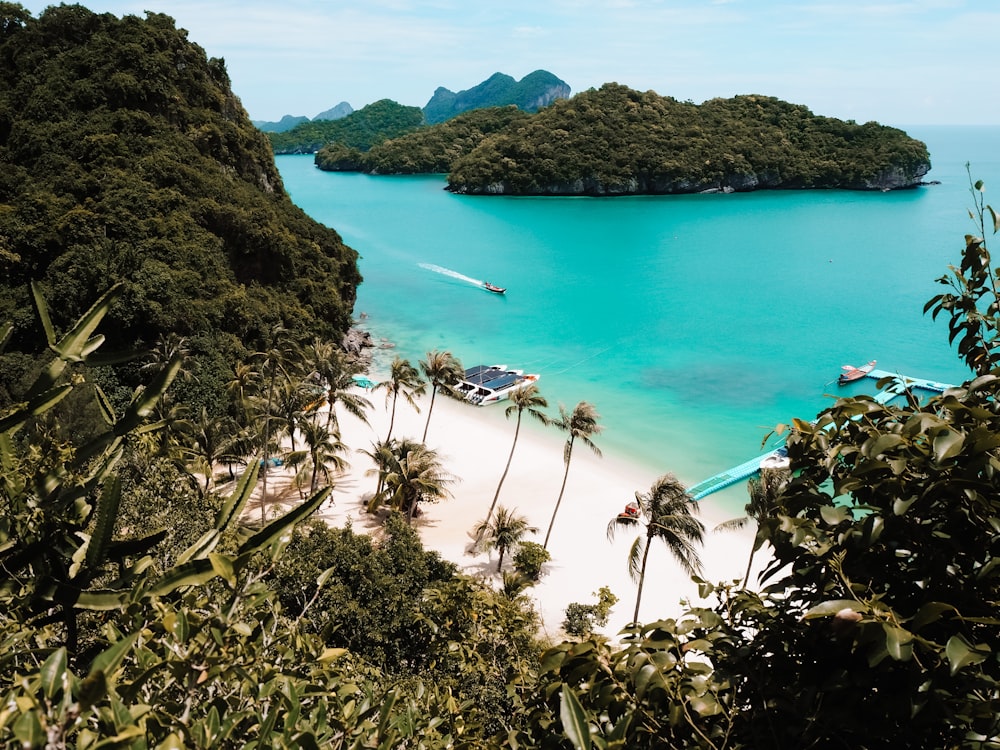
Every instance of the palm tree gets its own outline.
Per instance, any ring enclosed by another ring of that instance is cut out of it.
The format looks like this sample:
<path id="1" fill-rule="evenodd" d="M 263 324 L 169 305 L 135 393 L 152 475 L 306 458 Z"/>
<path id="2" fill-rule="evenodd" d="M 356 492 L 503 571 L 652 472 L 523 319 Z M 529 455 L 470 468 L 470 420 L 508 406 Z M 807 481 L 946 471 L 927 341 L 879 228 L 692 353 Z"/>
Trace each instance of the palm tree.
<path id="1" fill-rule="evenodd" d="M 205 484 L 202 493 L 206 494 L 211 490 L 214 483 L 214 466 L 221 461 L 229 454 L 238 431 L 236 424 L 230 417 L 213 418 L 209 416 L 207 409 L 203 405 L 197 422 L 192 422 L 187 450 L 192 457 L 194 470 L 204 472 Z"/>
<path id="2" fill-rule="evenodd" d="M 690 577 L 701 572 L 701 562 L 695 546 L 703 543 L 704 525 L 693 516 L 697 511 L 697 504 L 692 501 L 682 483 L 673 474 L 666 474 L 655 481 L 648 493 L 635 492 L 638 510 L 635 514 L 624 513 L 612 519 L 607 526 L 608 539 L 613 539 L 617 529 L 643 525 L 646 531 L 645 536 L 639 535 L 631 546 L 629 557 L 629 573 L 638 584 L 633 623 L 638 623 L 639 611 L 649 551 L 654 539 L 659 539 L 665 544 L 675 559 Z"/>
<path id="3" fill-rule="evenodd" d="M 384 486 L 385 479 L 392 461 L 393 456 L 392 451 L 394 441 L 390 439 L 385 441 L 377 441 L 372 444 L 372 450 L 367 450 L 361 449 L 359 452 L 371 458 L 376 467 L 365 474 L 376 474 L 378 478 L 377 489 L 372 498 L 381 494 Z"/>
<path id="4" fill-rule="evenodd" d="M 554 423 L 558 428 L 569 433 L 564 449 L 564 458 L 565 470 L 561 487 L 543 545 L 546 549 L 565 489 L 574 443 L 578 439 L 593 450 L 597 456 L 601 456 L 601 452 L 590 438 L 604 429 L 597 423 L 599 416 L 593 405 L 585 401 L 580 401 L 572 412 L 568 414 L 563 404 L 559 405 L 560 419 Z"/>
<path id="5" fill-rule="evenodd" d="M 745 574 L 742 585 L 744 589 L 747 585 L 755 554 L 762 547 L 765 540 L 760 531 L 762 521 L 775 515 L 779 505 L 777 498 L 791 477 L 790 470 L 783 468 L 761 467 L 760 476 L 749 479 L 747 487 L 750 501 L 745 505 L 745 515 L 718 524 L 713 530 L 717 531 L 740 530 L 753 521 L 757 528 L 753 545 L 751 549 Z"/>
<path id="6" fill-rule="evenodd" d="M 339 430 L 336 406 L 340 404 L 352 415 L 367 424 L 368 420 L 367 412 L 372 406 L 370 401 L 354 392 L 355 382 L 353 376 L 359 371 L 349 363 L 345 355 L 333 343 L 319 340 L 315 340 L 308 348 L 307 357 L 313 370 L 312 374 L 320 388 L 324 390 L 324 398 L 329 408 L 327 416 L 327 429 L 331 431 Z"/>
<path id="7" fill-rule="evenodd" d="M 326 427 L 307 420 L 302 425 L 302 435 L 306 448 L 300 451 L 293 451 L 288 457 L 289 464 L 299 468 L 295 480 L 300 488 L 308 476 L 310 495 L 318 490 L 318 481 L 321 475 L 328 484 L 332 483 L 333 476 L 347 468 L 348 464 L 341 454 L 346 451 L 346 447 L 341 441 L 338 432 L 331 433 Z"/>
<path id="8" fill-rule="evenodd" d="M 510 404 L 505 411 L 505 417 L 509 419 L 512 414 L 517 413 L 517 418 L 514 436 L 508 459 L 483 525 L 488 525 L 499 498 L 500 492 L 510 467 L 518 439 L 522 416 L 525 411 L 544 425 L 548 425 L 552 421 L 540 410 L 548 406 L 546 399 L 540 395 L 538 387 L 532 383 L 511 393 L 509 397 Z M 477 534 L 477 542 L 481 536 Z"/>
<path id="9" fill-rule="evenodd" d="M 449 389 L 464 376 L 464 370 L 459 360 L 449 351 L 441 352 L 436 349 L 427 353 L 426 359 L 419 362 L 420 367 L 431 386 L 432 394 L 422 440 L 425 444 L 436 393 L 439 388 Z"/>
<path id="10" fill-rule="evenodd" d="M 249 423 L 248 407 L 252 393 L 259 389 L 259 383 L 260 373 L 251 365 L 247 363 L 236 363 L 233 367 L 232 378 L 224 385 L 232 400 L 232 408 L 235 413 L 234 415 L 241 427 L 247 427 Z"/>
<path id="11" fill-rule="evenodd" d="M 419 408 L 414 397 L 423 394 L 426 385 L 421 381 L 418 371 L 408 361 L 397 356 L 391 365 L 389 379 L 378 383 L 374 388 L 387 390 L 386 400 L 387 405 L 391 398 L 392 406 L 390 422 L 386 438 L 386 442 L 390 441 L 394 423 L 397 399 L 401 395 L 419 412 Z"/>
<path id="12" fill-rule="evenodd" d="M 263 380 L 264 394 L 262 398 L 262 410 L 263 428 L 261 437 L 263 460 L 261 472 L 262 482 L 261 510 L 262 522 L 266 522 L 267 480 L 272 439 L 271 427 L 277 383 L 280 378 L 288 379 L 288 366 L 300 359 L 300 351 L 288 330 L 278 323 L 269 332 L 267 346 L 264 350 L 255 353 L 255 357 L 260 363 L 260 370 Z"/>
<path id="13" fill-rule="evenodd" d="M 392 442 L 383 490 L 375 495 L 369 503 L 368 510 L 372 513 L 384 504 L 403 513 L 411 524 L 421 502 L 433 502 L 449 496 L 445 486 L 454 480 L 444 471 L 437 452 L 418 442 L 405 439 Z"/>
<path id="14" fill-rule="evenodd" d="M 484 546 L 486 551 L 497 549 L 499 553 L 497 572 L 501 572 L 504 557 L 508 550 L 516 548 L 521 542 L 526 533 L 537 533 L 539 529 L 530 525 L 525 517 L 516 515 L 514 511 L 500 505 L 492 522 L 488 519 L 482 521 L 476 528 L 477 537 L 484 539 Z"/>

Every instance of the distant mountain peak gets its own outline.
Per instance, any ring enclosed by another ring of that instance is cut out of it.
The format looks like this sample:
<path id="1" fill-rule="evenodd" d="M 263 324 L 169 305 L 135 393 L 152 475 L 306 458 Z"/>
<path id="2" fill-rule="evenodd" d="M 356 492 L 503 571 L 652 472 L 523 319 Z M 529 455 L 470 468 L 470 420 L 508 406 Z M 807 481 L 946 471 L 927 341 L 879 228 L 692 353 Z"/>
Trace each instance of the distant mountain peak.
<path id="1" fill-rule="evenodd" d="M 455 93 L 444 87 L 438 87 L 423 110 L 428 125 L 443 122 L 465 111 L 481 108 L 514 105 L 523 110 L 533 112 L 561 98 L 568 98 L 571 92 L 569 85 L 548 71 L 536 70 L 518 81 L 506 74 L 497 72 L 475 87 Z"/>

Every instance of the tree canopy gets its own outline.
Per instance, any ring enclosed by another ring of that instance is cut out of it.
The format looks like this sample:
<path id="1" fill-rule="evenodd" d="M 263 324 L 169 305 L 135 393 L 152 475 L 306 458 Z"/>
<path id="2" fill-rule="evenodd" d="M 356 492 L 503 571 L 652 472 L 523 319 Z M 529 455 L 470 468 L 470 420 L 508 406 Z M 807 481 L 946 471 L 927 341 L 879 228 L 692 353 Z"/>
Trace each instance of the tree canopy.
<path id="1" fill-rule="evenodd" d="M 109 348 L 149 344 L 168 332 L 191 338 L 196 356 L 215 362 L 223 353 L 241 357 L 276 323 L 298 332 L 338 339 L 348 326 L 359 279 L 355 253 L 336 233 L 308 217 L 288 199 L 265 137 L 255 129 L 231 87 L 223 60 L 208 57 L 166 14 L 147 13 L 145 18 L 96 14 L 78 5 L 52 6 L 35 19 L 17 4 L 0 3 L 0 274 L 0 318 L 15 322 L 11 349 L 28 352 L 39 337 L 28 294 L 28 282 L 38 282 L 48 298 L 60 301 L 52 310 L 53 324 L 60 329 L 78 316 L 113 283 L 122 282 L 122 294 L 107 315 Z"/>
<path id="2" fill-rule="evenodd" d="M 548 106 L 524 123 L 516 123 L 480 145 L 455 163 L 448 179 L 450 191 L 481 194 L 584 194 L 685 193 L 709 190 L 748 190 L 764 188 L 831 188 L 878 189 L 914 186 L 930 168 L 926 146 L 899 130 L 872 123 L 862 125 L 814 115 L 807 108 L 770 97 L 752 95 L 713 100 L 697 105 L 611 83 Z"/>

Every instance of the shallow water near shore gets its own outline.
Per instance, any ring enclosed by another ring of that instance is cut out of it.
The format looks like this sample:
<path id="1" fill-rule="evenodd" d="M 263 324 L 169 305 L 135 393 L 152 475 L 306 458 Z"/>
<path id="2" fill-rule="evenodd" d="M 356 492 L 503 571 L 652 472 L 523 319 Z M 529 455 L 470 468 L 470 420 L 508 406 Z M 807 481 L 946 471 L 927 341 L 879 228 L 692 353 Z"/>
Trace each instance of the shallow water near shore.
<path id="1" fill-rule="evenodd" d="M 598 199 L 457 196 L 446 192 L 444 176 L 386 177 L 317 171 L 310 156 L 282 156 L 275 159 L 291 198 L 313 218 L 337 230 L 359 253 L 363 277 L 355 312 L 372 332 L 397 344 L 386 355 L 421 359 L 429 349 L 450 349 L 466 365 L 502 363 L 542 375 L 539 386 L 553 408 L 586 400 L 597 406 L 605 431 L 595 439 L 604 451 L 650 468 L 656 474 L 672 471 L 690 485 L 756 455 L 775 424 L 812 417 L 836 396 L 872 390 L 873 381 L 840 388 L 835 381 L 842 365 L 877 359 L 879 369 L 946 382 L 962 382 L 968 375 L 948 341 L 947 323 L 922 314 L 923 303 L 945 289 L 934 281 L 960 260 L 964 234 L 979 232 L 967 215 L 973 204 L 964 163 L 990 188 L 1000 189 L 1000 127 L 921 127 L 903 128 L 929 145 L 933 169 L 926 179 L 942 183 L 891 193 L 816 191 Z M 738 514 L 746 500 L 745 488 L 738 485 L 711 497 L 713 502 Z M 491 294 L 475 284 L 482 279 L 507 288 L 506 296 Z M 503 406 L 482 408 L 482 418 L 503 421 Z"/>

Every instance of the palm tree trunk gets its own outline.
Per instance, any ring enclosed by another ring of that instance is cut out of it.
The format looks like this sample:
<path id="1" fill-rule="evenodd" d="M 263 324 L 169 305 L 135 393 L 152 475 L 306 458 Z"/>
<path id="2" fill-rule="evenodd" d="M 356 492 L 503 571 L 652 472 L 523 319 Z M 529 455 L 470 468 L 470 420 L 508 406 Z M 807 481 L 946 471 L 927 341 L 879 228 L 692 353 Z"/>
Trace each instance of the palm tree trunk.
<path id="1" fill-rule="evenodd" d="M 745 574 L 742 584 L 742 588 L 746 589 L 750 573 L 751 573 L 752 564 L 756 551 L 756 540 L 755 538 L 754 543 L 755 546 L 751 549 Z"/>
<path id="2" fill-rule="evenodd" d="M 501 489 L 509 470 L 516 445 L 518 437 L 521 420 L 521 413 L 519 410 L 516 426 L 514 438 L 505 468 L 499 481 L 494 497 L 483 524 L 483 531 L 476 540 L 477 542 L 481 541 L 485 529 L 488 525 L 497 504 Z"/>
<path id="3" fill-rule="evenodd" d="M 502 572 L 502 565 L 505 553 L 506 553 L 506 547 L 498 547 L 499 555 L 497 571 L 498 573 Z"/>
<path id="4" fill-rule="evenodd" d="M 261 516 L 262 524 L 266 522 L 267 481 L 269 457 L 269 439 L 270 417 L 272 406 L 272 398 L 274 386 L 274 382 L 276 375 L 272 371 L 269 388 L 265 417 L 264 442 L 263 447 L 264 462 L 262 469 L 262 477 Z"/>
<path id="5" fill-rule="evenodd" d="M 393 428 L 396 408 L 396 403 L 398 396 L 398 391 L 393 392 L 393 399 L 391 413 L 390 422 L 386 439 L 385 443 L 388 443 L 390 439 Z"/>
<path id="6" fill-rule="evenodd" d="M 428 411 L 427 419 L 425 423 L 425 428 L 421 442 L 426 443 L 426 439 L 428 431 L 430 419 L 434 404 L 436 393 L 437 387 L 435 384 L 432 388 L 432 395 Z"/>
<path id="7" fill-rule="evenodd" d="M 563 496 L 568 476 L 574 438 L 572 435 L 569 441 L 566 458 L 566 466 L 560 491 L 546 535 L 543 545 L 543 549 L 547 549 L 547 546 L 558 510 Z"/>
<path id="8" fill-rule="evenodd" d="M 651 536 L 647 534 L 646 546 L 643 553 L 643 557 L 638 584 L 636 603 L 633 618 L 633 624 L 638 624 L 639 610 L 642 593 L 643 589 L 646 566 L 651 543 Z"/>

